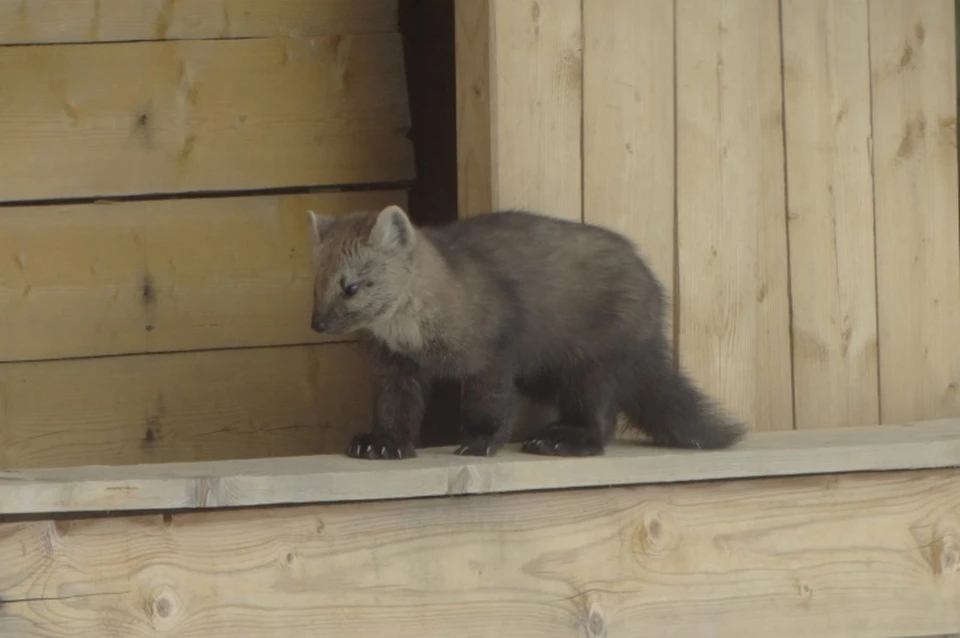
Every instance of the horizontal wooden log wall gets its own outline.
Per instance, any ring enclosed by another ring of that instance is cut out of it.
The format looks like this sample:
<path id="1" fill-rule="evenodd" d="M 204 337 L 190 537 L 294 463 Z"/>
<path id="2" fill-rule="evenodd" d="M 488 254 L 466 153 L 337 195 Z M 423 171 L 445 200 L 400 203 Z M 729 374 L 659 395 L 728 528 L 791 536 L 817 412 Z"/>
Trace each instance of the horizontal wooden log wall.
<path id="1" fill-rule="evenodd" d="M 960 469 L 933 470 L 627 486 L 463 497 L 307 505 L 299 507 L 0 522 L 0 635 L 13 637 L 194 638 L 308 638 L 349 635 L 422 638 L 523 636 L 531 638 L 674 637 L 759 638 L 886 638 L 943 634 L 959 630 Z M 509 479 L 510 471 L 491 473 Z"/>
<path id="2" fill-rule="evenodd" d="M 368 374 L 353 342 L 329 343 L 309 331 L 311 276 L 305 211 L 310 208 L 335 214 L 404 201 L 414 169 L 403 52 L 396 0 L 183 0 L 80 0 L 75 2 L 0 0 L 0 334 L 0 468 L 235 458 L 340 451 L 353 430 L 369 423 Z"/>
<path id="3" fill-rule="evenodd" d="M 635 240 L 673 296 L 673 329 L 680 361 L 701 385 L 758 430 L 850 426 L 960 416 L 960 243 L 958 237 L 955 20 L 953 0 L 894 1 L 880 0 L 465 0 L 457 3 L 461 215 L 517 206 L 618 229 Z"/>

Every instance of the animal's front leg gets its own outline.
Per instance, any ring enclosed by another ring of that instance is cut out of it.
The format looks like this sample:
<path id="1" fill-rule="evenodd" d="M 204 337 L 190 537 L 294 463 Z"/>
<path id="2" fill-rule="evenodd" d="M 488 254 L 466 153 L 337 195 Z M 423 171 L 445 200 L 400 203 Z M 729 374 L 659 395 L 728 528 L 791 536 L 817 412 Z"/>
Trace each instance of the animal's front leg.
<path id="1" fill-rule="evenodd" d="M 416 457 L 415 450 L 428 396 L 429 384 L 418 367 L 411 361 L 383 358 L 377 362 L 374 392 L 375 410 L 375 421 L 372 431 L 355 436 L 349 445 L 347 453 L 351 457 L 369 459 L 400 459 Z"/>
<path id="2" fill-rule="evenodd" d="M 460 444 L 455 454 L 473 456 L 494 456 L 509 438 L 514 424 L 517 400 L 517 393 L 512 373 L 512 367 L 505 364 L 494 364 L 478 374 L 464 379 L 462 400 L 463 424 Z"/>

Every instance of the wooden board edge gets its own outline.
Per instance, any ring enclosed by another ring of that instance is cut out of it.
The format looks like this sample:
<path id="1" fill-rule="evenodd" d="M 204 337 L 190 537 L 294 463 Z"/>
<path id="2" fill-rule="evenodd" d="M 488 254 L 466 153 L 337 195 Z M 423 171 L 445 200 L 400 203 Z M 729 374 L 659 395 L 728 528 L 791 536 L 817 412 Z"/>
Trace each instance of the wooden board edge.
<path id="1" fill-rule="evenodd" d="M 493 458 L 470 458 L 453 455 L 448 447 L 421 450 L 417 458 L 390 462 L 357 460 L 339 454 L 289 458 L 105 467 L 99 466 L 0 472 L 0 516 L 108 511 L 141 511 L 205 509 L 332 502 L 383 500 L 624 485 L 656 484 L 822 474 L 960 467 L 960 418 L 908 424 L 758 433 L 731 449 L 711 452 L 652 448 L 640 445 L 619 444 L 609 447 L 604 457 L 560 459 L 522 454 L 513 446 Z"/>

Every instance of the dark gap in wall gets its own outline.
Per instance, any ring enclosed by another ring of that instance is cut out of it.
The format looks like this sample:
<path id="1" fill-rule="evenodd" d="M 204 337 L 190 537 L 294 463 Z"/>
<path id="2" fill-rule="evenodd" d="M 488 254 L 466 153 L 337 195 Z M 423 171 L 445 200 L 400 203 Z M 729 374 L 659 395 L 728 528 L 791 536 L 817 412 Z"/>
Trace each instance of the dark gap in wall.
<path id="1" fill-rule="evenodd" d="M 440 224 L 457 219 L 457 182 L 454 0 L 399 0 L 399 22 L 404 44 L 405 63 L 411 115 L 410 137 L 414 143 L 416 177 L 409 189 L 409 207 L 411 216 L 416 223 L 423 225 Z M 452 382 L 443 382 L 435 385 L 432 398 L 422 427 L 421 444 L 425 446 L 453 445 L 458 437 L 460 413 L 460 384 Z"/>
<path id="2" fill-rule="evenodd" d="M 78 205 L 87 204 L 101 204 L 127 202 L 162 201 L 185 199 L 213 199 L 220 198 L 294 195 L 314 193 L 326 193 L 387 190 L 401 190 L 408 189 L 410 185 L 406 180 L 394 182 L 376 182 L 322 185 L 307 185 L 283 187 L 195 191 L 144 193 L 126 195 L 122 194 L 71 197 L 44 199 L 8 200 L 0 201 L 0 208 Z"/>

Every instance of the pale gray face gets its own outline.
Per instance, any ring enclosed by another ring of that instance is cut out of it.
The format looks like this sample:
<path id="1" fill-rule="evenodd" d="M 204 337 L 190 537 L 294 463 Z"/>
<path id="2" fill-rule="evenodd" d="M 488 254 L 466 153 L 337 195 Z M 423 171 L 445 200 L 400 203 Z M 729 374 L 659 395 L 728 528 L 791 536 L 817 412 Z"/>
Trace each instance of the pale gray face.
<path id="1" fill-rule="evenodd" d="M 315 233 L 314 260 L 316 271 L 314 290 L 314 305 L 310 327 L 317 333 L 340 334 L 363 329 L 392 311 L 406 291 L 410 280 L 414 231 L 403 211 L 396 207 L 388 207 L 376 216 L 353 216 L 335 221 L 330 219 L 311 216 Z"/>

